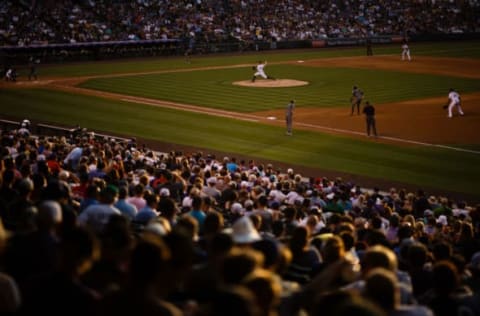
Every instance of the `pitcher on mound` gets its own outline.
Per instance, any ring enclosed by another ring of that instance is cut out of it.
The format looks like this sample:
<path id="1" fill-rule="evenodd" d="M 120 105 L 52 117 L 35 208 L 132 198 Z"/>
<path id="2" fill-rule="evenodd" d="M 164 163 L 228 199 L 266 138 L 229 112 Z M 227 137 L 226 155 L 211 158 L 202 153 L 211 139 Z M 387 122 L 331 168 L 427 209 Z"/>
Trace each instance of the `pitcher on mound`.
<path id="1" fill-rule="evenodd" d="M 256 72 L 255 72 L 251 81 L 254 82 L 255 82 L 256 79 L 258 75 L 259 76 L 265 79 L 270 79 L 274 80 L 276 79 L 272 77 L 267 75 L 266 74 L 264 69 L 267 64 L 267 61 L 259 61 L 257 65 L 252 67 Z"/>

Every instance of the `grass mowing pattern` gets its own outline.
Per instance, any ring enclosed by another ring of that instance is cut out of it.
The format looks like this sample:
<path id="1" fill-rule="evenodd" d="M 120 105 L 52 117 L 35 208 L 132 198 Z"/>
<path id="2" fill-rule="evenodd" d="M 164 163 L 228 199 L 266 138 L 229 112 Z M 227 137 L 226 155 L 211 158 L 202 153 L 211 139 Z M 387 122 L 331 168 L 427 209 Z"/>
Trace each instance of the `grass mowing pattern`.
<path id="1" fill-rule="evenodd" d="M 47 76 L 82 76 L 107 74 L 119 74 L 137 72 L 147 72 L 163 70 L 180 69 L 225 65 L 246 64 L 254 64 L 259 60 L 267 60 L 271 62 L 294 60 L 305 60 L 323 58 L 365 55 L 365 47 L 345 47 L 343 48 L 328 48 L 294 51 L 269 51 L 251 52 L 235 55 L 193 56 L 190 64 L 186 63 L 183 56 L 158 57 L 141 59 L 113 61 L 105 61 L 50 65 L 39 65 L 38 70 L 40 77 Z M 456 41 L 452 42 L 426 43 L 409 43 L 413 58 L 418 55 L 442 57 L 471 58 L 480 58 L 480 41 Z M 400 44 L 392 44 L 390 45 L 373 45 L 374 55 L 400 55 L 401 51 Z M 19 72 L 28 75 L 28 68 L 26 64 L 24 68 L 19 67 Z"/>
<path id="2" fill-rule="evenodd" d="M 443 76 L 362 69 L 340 68 L 316 68 L 287 65 L 268 65 L 266 72 L 276 78 L 286 78 L 307 81 L 311 84 L 306 86 L 285 88 L 258 88 L 234 86 L 231 82 L 250 79 L 253 71 L 249 68 L 221 69 L 174 73 L 92 79 L 80 85 L 86 88 L 137 96 L 197 105 L 240 112 L 252 112 L 277 108 L 283 108 L 288 100 L 295 99 L 299 107 L 317 107 L 348 106 L 352 86 L 357 84 L 364 90 L 366 98 L 375 104 L 435 96 L 444 96 L 454 81 L 456 89 L 464 93 L 475 91 L 480 87 L 480 80 L 474 79 L 454 78 Z"/>
<path id="3" fill-rule="evenodd" d="M 348 138 L 307 131 L 295 131 L 295 137 L 285 137 L 283 128 L 223 118 L 219 119 L 205 115 L 91 97 L 41 89 L 29 90 L 0 90 L 0 109 L 4 114 L 22 119 L 26 117 L 37 120 L 71 126 L 78 124 L 91 129 L 181 144 L 189 145 L 247 155 L 251 157 L 321 168 L 385 179 L 448 190 L 453 190 L 478 196 L 477 183 L 480 176 L 480 169 L 475 167 L 480 164 L 480 155 L 445 150 L 437 148 L 405 148 L 356 140 Z"/>

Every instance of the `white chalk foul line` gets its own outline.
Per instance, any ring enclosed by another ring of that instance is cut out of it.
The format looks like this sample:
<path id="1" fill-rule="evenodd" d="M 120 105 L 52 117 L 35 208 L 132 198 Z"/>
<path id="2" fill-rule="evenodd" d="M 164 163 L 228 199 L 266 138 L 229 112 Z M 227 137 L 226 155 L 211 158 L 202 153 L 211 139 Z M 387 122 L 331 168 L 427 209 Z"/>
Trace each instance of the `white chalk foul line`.
<path id="1" fill-rule="evenodd" d="M 424 146 L 429 147 L 436 147 L 444 149 L 470 153 L 476 154 L 480 154 L 480 151 L 471 150 L 457 147 L 429 143 L 412 140 L 386 136 L 379 136 L 376 138 L 388 140 L 396 142 L 412 144 Z M 328 127 L 324 126 L 310 124 L 304 123 L 297 123 L 296 125 L 332 131 L 340 133 L 358 135 L 365 135 L 365 133 L 348 130 Z"/>
<path id="2" fill-rule="evenodd" d="M 204 114 L 208 114 L 216 116 L 252 122 L 258 122 L 262 120 L 261 117 L 250 115 L 241 115 L 243 114 L 229 112 L 222 110 L 209 111 L 208 109 L 199 109 L 191 107 L 184 107 L 173 104 L 169 104 L 161 102 L 154 102 L 146 100 L 141 100 L 126 98 L 121 98 L 122 101 L 130 102 L 140 104 L 146 104 L 155 106 Z M 405 143 L 429 147 L 435 147 L 444 149 L 476 154 L 480 154 L 480 151 L 471 150 L 457 147 L 435 144 L 387 136 L 379 136 L 377 138 L 401 143 Z M 324 126 L 305 123 L 296 123 L 297 126 L 301 126 L 340 133 L 361 136 L 365 136 L 365 132 L 359 132 L 350 130 L 335 128 Z"/>

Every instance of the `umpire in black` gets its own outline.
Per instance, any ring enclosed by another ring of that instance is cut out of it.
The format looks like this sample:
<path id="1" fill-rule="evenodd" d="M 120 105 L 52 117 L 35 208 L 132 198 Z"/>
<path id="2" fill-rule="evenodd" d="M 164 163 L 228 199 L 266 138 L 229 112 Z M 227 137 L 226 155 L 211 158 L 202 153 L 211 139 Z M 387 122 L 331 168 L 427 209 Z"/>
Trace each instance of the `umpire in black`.
<path id="1" fill-rule="evenodd" d="M 366 117 L 367 135 L 368 136 L 370 136 L 372 131 L 374 136 L 377 137 L 376 125 L 375 118 L 375 110 L 374 106 L 369 103 L 369 101 L 366 101 L 366 103 L 363 109 L 363 113 L 364 113 Z"/>

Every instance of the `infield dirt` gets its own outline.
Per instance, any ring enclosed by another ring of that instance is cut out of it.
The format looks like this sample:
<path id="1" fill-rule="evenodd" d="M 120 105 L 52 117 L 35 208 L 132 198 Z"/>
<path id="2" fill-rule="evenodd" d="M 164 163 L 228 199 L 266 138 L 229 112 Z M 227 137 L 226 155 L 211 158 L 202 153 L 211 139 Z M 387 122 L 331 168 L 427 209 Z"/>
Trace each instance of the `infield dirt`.
<path id="1" fill-rule="evenodd" d="M 382 142 L 394 142 L 398 145 L 408 145 L 408 143 L 392 141 L 389 137 L 433 144 L 480 144 L 480 135 L 477 130 L 480 125 L 480 92 L 462 95 L 462 106 L 466 115 L 462 117 L 447 118 L 447 112 L 441 108 L 447 102 L 447 90 L 443 97 L 420 99 L 384 104 L 375 104 L 377 112 L 377 130 L 382 137 L 371 141 Z M 372 68 L 405 72 L 446 75 L 454 77 L 479 78 L 480 60 L 466 59 L 417 57 L 411 62 L 401 61 L 398 56 L 371 56 L 363 57 L 333 58 L 303 61 L 300 66 L 311 67 L 329 67 Z M 255 120 L 262 123 L 284 126 L 284 109 L 249 113 L 239 113 L 214 109 L 206 109 L 192 105 L 135 97 L 80 88 L 75 85 L 93 77 L 73 77 L 71 78 L 43 78 L 37 82 L 20 81 L 15 84 L 0 82 L 0 88 L 25 88 L 40 87 L 114 99 L 127 99 L 133 102 L 178 109 L 247 120 Z M 362 115 L 351 115 L 347 97 L 345 107 L 329 108 L 304 108 L 300 106 L 296 108 L 294 118 L 294 129 L 308 129 L 332 133 L 339 133 L 352 137 L 364 138 L 365 121 Z M 297 166 L 295 170 L 304 174 L 313 174 L 331 177 L 340 176 L 350 181 L 359 182 L 364 186 L 374 185 L 382 187 L 395 186 L 408 188 L 409 186 L 394 181 L 377 179 L 331 171 Z M 177 148 L 185 151 L 202 149 L 146 140 L 145 142 L 150 148 Z M 451 197 L 472 198 L 455 192 L 448 192 Z M 94 76 L 96 78 L 122 76 L 122 74 Z M 443 190 L 429 189 L 431 193 L 447 193 Z M 240 67 L 244 65 L 213 68 L 227 68 Z M 217 152 L 219 155 L 228 153 Z M 294 163 L 287 166 L 295 167 Z"/>

